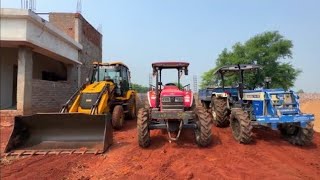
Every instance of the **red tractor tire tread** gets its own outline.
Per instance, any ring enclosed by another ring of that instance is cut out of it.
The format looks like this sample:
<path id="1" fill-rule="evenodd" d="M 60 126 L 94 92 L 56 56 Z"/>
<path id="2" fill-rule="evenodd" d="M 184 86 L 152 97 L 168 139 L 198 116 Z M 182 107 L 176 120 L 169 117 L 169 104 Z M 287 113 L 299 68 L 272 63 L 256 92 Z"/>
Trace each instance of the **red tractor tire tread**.
<path id="1" fill-rule="evenodd" d="M 200 126 L 200 135 L 199 139 L 197 143 L 200 147 L 206 147 L 210 145 L 212 141 L 212 123 L 211 125 L 212 119 L 210 115 L 203 107 L 199 107 L 198 106 L 196 114 L 197 113 Z"/>
<path id="2" fill-rule="evenodd" d="M 150 146 L 150 131 L 148 126 L 149 116 L 148 110 L 144 108 L 140 108 L 138 112 L 137 122 L 138 138 L 138 142 L 140 147 L 145 148 Z"/>

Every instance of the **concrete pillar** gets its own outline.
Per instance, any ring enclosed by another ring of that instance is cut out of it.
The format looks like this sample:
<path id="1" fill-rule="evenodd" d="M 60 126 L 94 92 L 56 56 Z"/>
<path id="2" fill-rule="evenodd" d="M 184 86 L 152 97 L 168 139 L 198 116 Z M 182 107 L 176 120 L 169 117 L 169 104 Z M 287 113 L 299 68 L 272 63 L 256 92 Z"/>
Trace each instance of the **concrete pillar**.
<path id="1" fill-rule="evenodd" d="M 18 54 L 18 66 L 17 87 L 17 110 L 21 112 L 22 114 L 27 115 L 31 114 L 32 112 L 32 82 L 33 62 L 33 56 L 32 58 L 33 53 L 31 48 L 25 47 L 19 47 Z"/>
<path id="2" fill-rule="evenodd" d="M 77 67 L 77 71 L 78 75 L 77 73 L 78 77 L 78 87 L 80 87 L 82 85 L 81 80 L 81 65 L 78 65 Z"/>
<path id="3" fill-rule="evenodd" d="M 80 43 L 81 40 L 80 37 L 81 32 L 80 31 L 82 24 L 80 20 L 81 16 L 80 18 L 80 14 L 76 14 L 75 17 L 74 32 L 74 36 L 75 36 L 74 38 L 76 42 Z"/>
<path id="4" fill-rule="evenodd" d="M 73 85 L 71 86 L 75 89 L 77 89 L 78 85 L 78 68 L 77 66 L 79 65 L 74 64 L 71 64 L 67 65 L 67 81 Z"/>

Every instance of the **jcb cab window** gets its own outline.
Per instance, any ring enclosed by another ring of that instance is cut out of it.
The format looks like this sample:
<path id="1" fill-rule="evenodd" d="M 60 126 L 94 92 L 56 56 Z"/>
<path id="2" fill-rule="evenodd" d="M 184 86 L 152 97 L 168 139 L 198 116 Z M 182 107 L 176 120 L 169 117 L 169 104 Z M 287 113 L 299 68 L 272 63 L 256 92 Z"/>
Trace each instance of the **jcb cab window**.
<path id="1" fill-rule="evenodd" d="M 98 81 L 110 80 L 117 81 L 117 80 L 120 76 L 120 70 L 113 67 L 107 66 L 109 67 L 100 67 L 98 71 L 96 72 L 95 76 L 95 80 Z"/>

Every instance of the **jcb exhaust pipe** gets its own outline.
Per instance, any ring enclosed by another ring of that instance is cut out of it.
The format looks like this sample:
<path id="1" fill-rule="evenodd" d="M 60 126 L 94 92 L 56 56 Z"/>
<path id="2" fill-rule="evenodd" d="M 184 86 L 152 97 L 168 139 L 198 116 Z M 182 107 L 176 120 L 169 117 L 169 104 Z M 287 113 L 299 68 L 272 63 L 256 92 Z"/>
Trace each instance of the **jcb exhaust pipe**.
<path id="1" fill-rule="evenodd" d="M 8 155 L 22 155 L 45 154 L 61 154 L 82 153 L 80 154 L 90 153 L 97 154 L 105 152 L 112 143 L 113 139 L 113 129 L 111 123 L 111 119 L 110 115 L 91 115 L 76 113 L 50 113 L 46 114 L 37 114 L 29 116 L 19 116 L 15 117 L 13 130 L 8 143 L 5 149 L 5 153 Z"/>

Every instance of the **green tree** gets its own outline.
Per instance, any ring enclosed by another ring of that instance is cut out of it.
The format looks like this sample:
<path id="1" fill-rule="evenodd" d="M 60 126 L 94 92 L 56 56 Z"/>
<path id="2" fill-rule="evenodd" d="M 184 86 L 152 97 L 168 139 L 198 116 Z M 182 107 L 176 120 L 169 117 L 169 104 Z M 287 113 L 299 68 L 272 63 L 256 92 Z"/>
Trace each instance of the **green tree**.
<path id="1" fill-rule="evenodd" d="M 131 84 L 132 88 L 133 89 L 135 90 L 139 93 L 144 93 L 148 92 L 149 88 L 148 87 L 133 83 Z"/>
<path id="2" fill-rule="evenodd" d="M 183 84 L 182 86 L 181 81 L 179 85 L 178 82 L 173 83 L 180 89 L 184 88 L 183 87 Z"/>
<path id="3" fill-rule="evenodd" d="M 245 83 L 250 87 L 254 87 L 258 84 L 262 84 L 265 77 L 271 77 L 272 81 L 270 85 L 271 88 L 283 88 L 287 89 L 293 86 L 295 81 L 297 77 L 301 72 L 301 70 L 297 69 L 296 70 L 290 62 L 281 62 L 283 59 L 292 59 L 292 52 L 291 50 L 293 46 L 292 42 L 290 40 L 286 39 L 277 31 L 272 31 L 259 34 L 251 38 L 243 44 L 238 42 L 234 45 L 229 52 L 226 48 L 220 53 L 218 58 L 216 61 L 216 67 L 205 72 L 202 76 L 201 88 L 211 85 L 218 79 L 212 75 L 216 70 L 222 66 L 226 65 L 237 64 L 249 64 L 255 62 L 263 67 L 263 69 L 259 71 L 258 76 L 254 73 L 245 73 Z M 231 77 L 228 82 L 227 80 L 225 85 L 231 85 L 236 82 L 237 77 Z"/>

